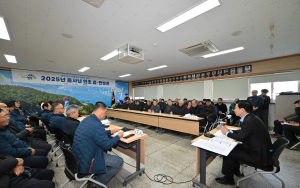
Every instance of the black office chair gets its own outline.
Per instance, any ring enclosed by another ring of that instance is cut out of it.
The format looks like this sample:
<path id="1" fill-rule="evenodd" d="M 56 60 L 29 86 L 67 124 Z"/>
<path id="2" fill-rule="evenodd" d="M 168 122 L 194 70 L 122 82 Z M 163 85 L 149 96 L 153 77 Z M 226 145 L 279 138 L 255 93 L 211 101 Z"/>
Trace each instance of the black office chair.
<path id="1" fill-rule="evenodd" d="M 278 160 L 280 155 L 284 149 L 289 143 L 289 142 L 287 139 L 283 138 L 278 138 L 273 144 L 273 149 L 272 156 L 273 166 L 259 166 L 248 163 L 242 162 L 239 163 L 243 164 L 242 171 L 243 174 L 244 167 L 249 166 L 255 168 L 255 172 L 251 174 L 248 176 L 241 178 L 237 181 L 237 185 L 236 188 L 240 188 L 239 187 L 240 182 L 253 176 L 258 174 L 259 175 L 274 187 L 276 187 L 274 184 L 267 179 L 261 174 L 271 174 L 275 177 L 282 182 L 282 187 L 285 188 L 285 184 L 283 180 L 276 175 L 275 173 L 277 173 L 280 171 L 279 160 Z M 257 171 L 257 169 L 260 169 L 264 171 Z"/>
<path id="2" fill-rule="evenodd" d="M 65 157 L 65 168 L 64 172 L 68 179 L 61 187 L 62 188 L 69 182 L 73 180 L 80 181 L 84 181 L 84 183 L 80 186 L 83 187 L 84 187 L 87 182 L 90 181 L 105 188 L 107 188 L 106 185 L 103 184 L 93 179 L 94 174 L 88 174 L 86 178 L 82 177 L 77 177 L 79 176 L 78 173 L 79 163 L 71 150 L 71 148 L 69 148 L 62 142 L 61 141 L 60 146 L 61 148 Z"/>
<path id="3" fill-rule="evenodd" d="M 66 134 L 69 141 L 71 147 L 72 147 L 74 138 L 74 135 L 70 134 Z"/>
<path id="4" fill-rule="evenodd" d="M 56 153 L 60 148 L 60 143 L 64 141 L 64 134 L 62 130 L 58 128 L 55 128 L 54 131 L 56 140 L 55 141 L 56 145 L 58 145 L 58 146 L 51 155 L 51 161 L 53 161 L 53 155 L 56 155 Z M 58 167 L 58 160 L 63 154 L 62 152 L 61 156 L 60 154 L 56 160 L 56 167 Z"/>

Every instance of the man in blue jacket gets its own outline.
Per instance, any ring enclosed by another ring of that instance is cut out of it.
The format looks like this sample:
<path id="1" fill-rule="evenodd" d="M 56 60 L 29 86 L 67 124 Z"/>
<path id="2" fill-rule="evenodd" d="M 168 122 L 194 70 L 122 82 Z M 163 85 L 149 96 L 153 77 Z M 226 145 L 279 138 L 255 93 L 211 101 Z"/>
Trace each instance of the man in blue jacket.
<path id="1" fill-rule="evenodd" d="M 53 108 L 53 113 L 50 120 L 49 125 L 49 127 L 53 129 L 57 128 L 61 128 L 59 129 L 63 130 L 63 124 L 65 120 L 64 109 L 62 103 L 58 102 L 54 102 L 52 106 Z"/>
<path id="2" fill-rule="evenodd" d="M 102 118 L 104 117 L 107 110 L 107 105 L 102 102 L 97 102 L 94 107 L 92 114 L 88 117 L 81 121 L 75 133 L 75 135 L 72 149 L 79 163 L 79 174 L 99 174 L 94 179 L 104 184 L 107 184 L 113 176 L 119 172 L 123 165 L 123 159 L 117 156 L 108 154 L 103 151 L 108 150 L 119 142 L 119 141 L 123 136 L 123 132 L 121 131 L 114 137 L 110 139 L 109 138 L 111 135 L 119 131 L 121 129 L 108 130 L 106 131 L 103 124 L 101 122 Z"/>
<path id="3" fill-rule="evenodd" d="M 75 135 L 75 132 L 77 128 L 81 121 L 77 120 L 79 115 L 78 111 L 78 106 L 74 104 L 72 104 L 68 106 L 66 110 L 67 117 L 66 117 L 64 122 L 63 125 L 63 132 L 66 134 Z"/>
<path id="4" fill-rule="evenodd" d="M 253 106 L 253 114 L 260 118 L 261 113 L 261 109 L 264 103 L 264 101 L 262 97 L 261 96 L 257 96 L 258 91 L 257 90 L 253 90 L 252 92 L 252 96 L 247 98 L 247 100 L 251 102 Z"/>
<path id="5" fill-rule="evenodd" d="M 15 137 L 12 133 L 6 132 L 3 128 L 9 124 L 9 119 L 10 115 L 6 109 L 0 108 L 0 153 L 10 155 L 17 158 L 23 158 L 24 162 L 24 166 L 28 166 L 34 168 L 46 168 L 48 164 L 48 158 L 46 157 L 48 153 L 46 150 L 40 149 L 34 149 L 30 147 L 27 143 L 20 140 Z"/>

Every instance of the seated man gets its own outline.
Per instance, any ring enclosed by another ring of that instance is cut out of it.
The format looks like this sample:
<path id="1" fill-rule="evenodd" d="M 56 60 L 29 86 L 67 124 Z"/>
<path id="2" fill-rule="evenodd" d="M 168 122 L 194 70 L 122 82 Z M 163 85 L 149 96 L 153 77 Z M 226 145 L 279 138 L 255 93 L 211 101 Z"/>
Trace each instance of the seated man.
<path id="1" fill-rule="evenodd" d="M 218 98 L 218 101 L 216 105 L 215 105 L 218 109 L 218 114 L 220 118 L 224 118 L 226 116 L 227 110 L 227 105 L 223 103 L 223 99 L 222 98 Z"/>
<path id="2" fill-rule="evenodd" d="M 188 109 L 187 108 L 184 104 L 182 100 L 179 100 L 178 102 L 177 113 L 178 115 L 185 116 L 187 113 L 188 115 Z"/>
<path id="3" fill-rule="evenodd" d="M 211 100 L 210 99 L 206 99 L 206 102 L 204 106 L 204 112 L 207 116 L 207 117 L 208 122 L 214 122 L 216 119 L 216 110 L 215 106 L 211 104 Z"/>
<path id="4" fill-rule="evenodd" d="M 122 106 L 119 100 L 117 100 L 117 102 L 113 108 L 116 109 L 120 109 Z"/>
<path id="5" fill-rule="evenodd" d="M 134 110 L 142 111 L 143 110 L 143 106 L 141 104 L 140 106 L 140 101 L 136 101 L 136 109 Z"/>
<path id="6" fill-rule="evenodd" d="M 175 106 L 173 104 L 171 99 L 169 99 L 167 103 L 167 107 L 166 105 L 164 112 L 166 114 L 170 114 L 172 111 L 173 114 L 177 114 L 177 110 Z"/>
<path id="7" fill-rule="evenodd" d="M 116 145 L 123 136 L 123 132 L 119 132 L 116 136 L 110 139 L 109 137 L 113 134 L 119 131 L 120 129 L 109 130 L 105 130 L 104 126 L 101 122 L 102 118 L 104 117 L 107 110 L 107 105 L 102 102 L 97 102 L 94 107 L 93 111 L 91 115 L 82 120 L 75 133 L 75 135 L 72 149 L 79 163 L 79 174 L 99 174 L 95 176 L 95 180 L 100 182 L 104 184 L 107 184 L 113 176 L 119 172 L 123 165 L 123 159 L 117 156 L 108 154 L 103 151 L 108 150 L 112 147 Z"/>
<path id="8" fill-rule="evenodd" d="M 128 107 L 130 111 L 131 110 L 136 110 L 136 105 L 134 103 L 133 99 L 130 99 L 130 103 Z"/>
<path id="9" fill-rule="evenodd" d="M 230 119 L 227 119 L 227 125 L 231 125 L 234 126 L 238 119 L 239 121 L 240 117 L 235 115 L 235 114 L 234 110 L 236 105 L 239 100 L 237 97 L 234 101 L 235 102 L 231 104 L 229 108 L 229 115 L 231 115 L 233 120 L 232 121 L 230 124 Z"/>
<path id="10" fill-rule="evenodd" d="M 26 142 L 21 141 L 18 139 L 12 134 L 5 131 L 3 128 L 9 124 L 9 119 L 10 115 L 6 109 L 0 109 L 0 153 L 10 155 L 17 158 L 23 158 L 24 160 L 24 165 L 27 166 L 34 168 L 41 168 L 45 169 L 47 167 L 48 163 L 48 158 L 46 157 L 48 153 L 46 150 L 40 149 L 34 149 L 29 146 Z"/>
<path id="11" fill-rule="evenodd" d="M 241 129 L 232 131 L 225 127 L 221 128 L 222 133 L 233 139 L 243 143 L 237 145 L 230 153 L 227 157 L 223 156 L 223 161 L 222 172 L 225 176 L 221 178 L 216 178 L 217 183 L 225 184 L 234 185 L 234 174 L 240 177 L 241 175 L 239 170 L 240 166 L 239 162 L 246 162 L 254 165 L 263 166 L 272 166 L 271 150 L 273 146 L 267 129 L 263 122 L 256 115 L 252 114 L 253 106 L 251 102 L 246 100 L 240 100 L 236 105 L 235 110 L 235 114 L 241 118 Z"/>
<path id="12" fill-rule="evenodd" d="M 296 136 L 296 135 L 300 135 L 300 128 L 299 124 L 300 122 L 300 118 L 298 118 L 298 121 L 289 122 L 292 124 L 290 125 L 288 125 L 283 127 L 284 131 L 284 134 L 287 140 L 288 139 L 290 141 L 287 147 L 287 149 L 292 149 L 290 148 L 299 142 L 299 141 L 297 137 Z"/>
<path id="13" fill-rule="evenodd" d="M 44 103 L 42 106 L 43 110 L 41 111 L 40 116 L 44 113 L 54 112 L 51 110 L 51 105 L 48 103 Z"/>
<path id="14" fill-rule="evenodd" d="M 278 119 L 274 121 L 274 131 L 275 133 L 270 136 L 273 138 L 278 138 L 282 137 L 283 129 L 284 126 L 287 126 L 285 125 L 281 125 L 281 122 L 290 121 L 296 121 L 300 116 L 300 104 L 299 102 L 300 100 L 297 101 L 295 101 L 294 104 L 296 108 L 295 109 L 295 113 L 290 114 L 283 118 Z"/>
<path id="15" fill-rule="evenodd" d="M 21 105 L 19 101 L 11 101 L 11 103 L 14 103 L 14 110 L 12 114 L 12 115 L 16 117 L 14 118 L 18 117 L 22 117 L 26 119 L 27 119 L 29 125 L 31 125 L 33 127 L 38 127 L 39 125 L 39 120 L 35 117 L 30 116 L 30 114 L 21 108 Z"/>
<path id="16" fill-rule="evenodd" d="M 176 98 L 175 101 L 175 103 L 173 105 L 176 107 L 178 107 L 178 100 L 180 99 Z"/>
<path id="17" fill-rule="evenodd" d="M 74 104 L 72 104 L 67 107 L 66 112 L 67 117 L 66 117 L 64 122 L 63 125 L 63 132 L 67 134 L 75 135 L 75 132 L 77 128 L 81 121 L 77 120 L 79 115 L 78 111 L 78 106 Z"/>
<path id="18" fill-rule="evenodd" d="M 24 160 L 20 158 L 15 158 L 8 155 L 0 154 L 0 178 L 1 186 L 7 187 L 18 188 L 30 187 L 37 188 L 54 188 L 55 186 L 54 182 L 52 182 L 53 177 L 54 175 L 54 171 L 49 169 L 38 169 L 26 167 L 24 165 Z M 28 173 L 32 174 L 30 175 L 32 176 L 28 177 Z"/>
<path id="19" fill-rule="evenodd" d="M 153 104 L 149 110 L 148 108 L 148 112 L 152 112 L 152 111 L 156 113 L 159 113 L 160 111 L 160 105 L 159 107 L 158 102 L 159 101 L 155 100 L 154 99 Z"/>
<path id="20" fill-rule="evenodd" d="M 146 112 L 150 109 L 151 109 L 151 103 L 149 99 L 145 105 L 144 104 L 143 111 L 147 111 Z"/>
<path id="21" fill-rule="evenodd" d="M 145 104 L 145 102 L 144 104 L 143 99 L 138 100 L 140 101 L 140 105 L 141 105 L 143 109 Z"/>
<path id="22" fill-rule="evenodd" d="M 128 100 L 127 102 L 124 98 L 123 103 L 121 109 L 128 109 L 129 105 L 128 104 Z"/>
<path id="23" fill-rule="evenodd" d="M 9 121 L 14 124 L 17 125 L 20 130 L 24 130 L 30 128 L 34 129 L 35 130 L 30 132 L 32 132 L 31 137 L 37 138 L 41 138 L 42 140 L 46 141 L 46 132 L 43 127 L 37 126 L 39 127 L 30 127 L 32 126 L 26 123 L 30 123 L 27 121 L 25 121 L 26 125 L 21 121 L 19 121 L 21 116 L 20 116 L 15 119 L 16 116 L 14 116 L 14 103 L 10 102 L 6 104 L 3 103 L 2 106 L 7 106 L 7 110 L 8 109 L 11 116 Z"/>
<path id="24" fill-rule="evenodd" d="M 53 108 L 53 113 L 50 120 L 49 125 L 50 128 L 53 129 L 58 128 L 62 130 L 63 130 L 63 124 L 65 120 L 64 109 L 62 103 L 58 102 L 54 102 L 52 106 Z"/>
<path id="25" fill-rule="evenodd" d="M 192 101 L 192 105 L 189 110 L 189 113 L 194 116 L 203 117 L 204 113 L 204 109 L 203 106 L 198 105 L 196 100 L 195 99 Z"/>

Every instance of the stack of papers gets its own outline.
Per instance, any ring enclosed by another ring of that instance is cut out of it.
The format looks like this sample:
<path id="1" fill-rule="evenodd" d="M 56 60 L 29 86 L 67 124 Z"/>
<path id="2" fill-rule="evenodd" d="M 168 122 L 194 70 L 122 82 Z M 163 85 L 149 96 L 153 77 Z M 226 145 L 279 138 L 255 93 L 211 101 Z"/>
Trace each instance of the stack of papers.
<path id="1" fill-rule="evenodd" d="M 218 137 L 218 139 L 213 138 L 209 140 L 200 139 L 194 142 L 192 145 L 198 147 L 215 153 L 220 154 L 224 156 L 228 156 L 228 155 L 235 147 L 238 143 L 236 142 L 234 142 L 220 141 Z"/>
<path id="2" fill-rule="evenodd" d="M 198 117 L 199 116 L 194 116 L 190 114 L 187 114 L 183 117 L 188 118 L 197 119 Z"/>
<path id="3" fill-rule="evenodd" d="M 125 132 L 123 133 L 123 137 L 125 137 L 133 133 L 128 132 Z M 121 130 L 117 132 L 112 135 L 112 137 L 113 137 L 117 136 L 119 132 L 124 132 L 122 130 Z"/>
<path id="4" fill-rule="evenodd" d="M 106 125 L 110 125 L 111 122 L 107 119 L 101 121 L 102 123 L 102 124 Z"/>

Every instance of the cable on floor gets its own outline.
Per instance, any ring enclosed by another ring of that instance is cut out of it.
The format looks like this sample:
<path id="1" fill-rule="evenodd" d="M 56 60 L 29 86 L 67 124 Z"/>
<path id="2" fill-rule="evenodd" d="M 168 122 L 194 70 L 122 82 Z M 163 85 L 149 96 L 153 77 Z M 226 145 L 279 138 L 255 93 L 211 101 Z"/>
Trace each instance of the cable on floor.
<path id="1" fill-rule="evenodd" d="M 194 180 L 197 176 L 197 175 L 193 178 L 190 180 L 183 182 L 174 182 L 172 177 L 164 174 L 158 174 L 154 175 L 153 179 L 150 178 L 146 172 L 144 172 L 147 178 L 150 180 L 154 182 L 161 183 L 166 185 L 175 184 L 182 184 L 190 182 Z M 124 163 L 134 168 L 136 168 L 136 167 L 124 161 Z M 112 151 L 115 155 L 119 157 L 116 153 Z"/>

